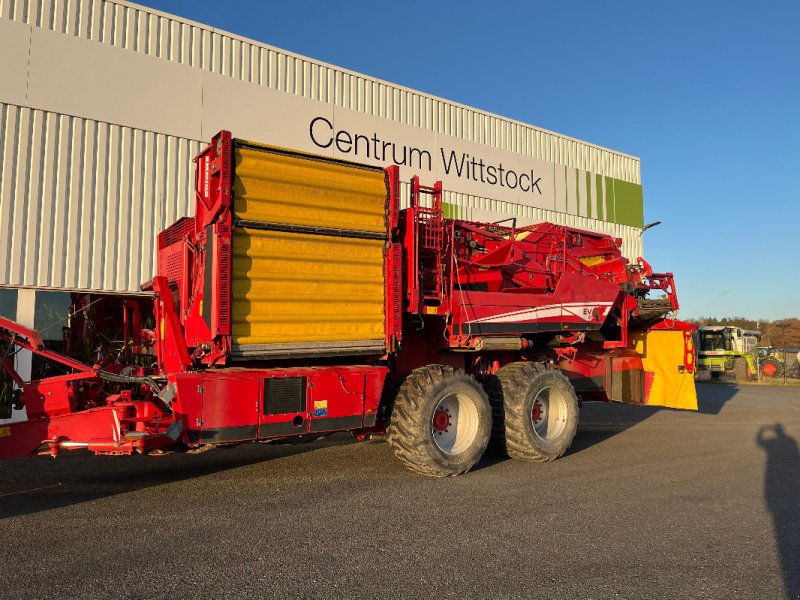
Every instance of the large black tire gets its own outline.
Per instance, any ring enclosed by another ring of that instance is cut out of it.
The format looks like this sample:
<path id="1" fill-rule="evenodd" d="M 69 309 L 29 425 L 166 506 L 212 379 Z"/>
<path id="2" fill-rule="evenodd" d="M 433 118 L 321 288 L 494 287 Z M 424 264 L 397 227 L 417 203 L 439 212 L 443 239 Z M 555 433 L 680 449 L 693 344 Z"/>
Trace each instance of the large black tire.
<path id="1" fill-rule="evenodd" d="M 734 361 L 734 376 L 736 381 L 747 381 L 749 378 L 749 372 L 747 364 L 746 359 L 742 357 L 736 357 Z"/>
<path id="2" fill-rule="evenodd" d="M 413 370 L 401 385 L 394 402 L 386 437 L 396 456 L 411 470 L 428 476 L 441 477 L 457 475 L 467 472 L 480 460 L 489 442 L 491 430 L 491 412 L 487 396 L 479 384 L 470 376 L 449 366 L 431 365 Z"/>
<path id="3" fill-rule="evenodd" d="M 493 443 L 507 453 L 510 457 L 533 462 L 546 462 L 562 456 L 570 446 L 577 430 L 579 410 L 577 395 L 568 379 L 558 370 L 538 363 L 526 362 L 517 362 L 506 365 L 488 382 L 487 387 L 493 412 Z"/>
<path id="4" fill-rule="evenodd" d="M 773 358 L 766 358 L 761 361 L 760 369 L 761 367 L 762 376 L 769 378 L 777 378 L 782 377 L 784 369 L 784 365 L 779 361 Z"/>

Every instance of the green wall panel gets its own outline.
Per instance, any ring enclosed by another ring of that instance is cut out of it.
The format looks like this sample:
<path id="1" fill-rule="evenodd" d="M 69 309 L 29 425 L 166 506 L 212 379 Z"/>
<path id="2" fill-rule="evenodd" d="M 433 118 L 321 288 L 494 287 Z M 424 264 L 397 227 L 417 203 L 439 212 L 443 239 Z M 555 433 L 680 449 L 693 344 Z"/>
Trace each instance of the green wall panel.
<path id="1" fill-rule="evenodd" d="M 602 188 L 603 177 L 598 174 L 595 177 L 596 199 L 597 219 L 603 220 L 608 218 L 607 214 L 605 214 L 604 209 L 603 186 Z"/>
<path id="2" fill-rule="evenodd" d="M 643 193 L 641 185 L 631 183 L 613 179 L 614 189 L 615 222 L 622 224 L 641 228 L 644 224 L 643 209 Z"/>

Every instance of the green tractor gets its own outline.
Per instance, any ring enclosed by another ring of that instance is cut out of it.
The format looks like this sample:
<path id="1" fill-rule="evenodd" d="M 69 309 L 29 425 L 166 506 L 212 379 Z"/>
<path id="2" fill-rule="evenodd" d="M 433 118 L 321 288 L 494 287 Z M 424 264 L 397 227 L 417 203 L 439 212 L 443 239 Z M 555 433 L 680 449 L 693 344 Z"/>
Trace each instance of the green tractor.
<path id="1" fill-rule="evenodd" d="M 746 330 L 733 326 L 706 326 L 698 328 L 698 350 L 697 367 L 699 372 L 709 372 L 711 378 L 730 377 L 740 381 L 757 378 L 757 344 L 762 332 L 755 330 Z"/>
<path id="2" fill-rule="evenodd" d="M 761 346 L 757 348 L 758 354 L 758 358 L 762 376 L 766 378 L 778 378 L 782 377 L 785 369 L 785 365 L 783 359 L 773 346 Z"/>

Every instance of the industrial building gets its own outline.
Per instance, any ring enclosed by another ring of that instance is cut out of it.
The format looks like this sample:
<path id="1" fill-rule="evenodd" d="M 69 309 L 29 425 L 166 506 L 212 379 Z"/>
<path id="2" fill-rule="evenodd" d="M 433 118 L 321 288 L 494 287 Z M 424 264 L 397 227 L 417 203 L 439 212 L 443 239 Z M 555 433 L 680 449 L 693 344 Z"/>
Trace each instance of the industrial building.
<path id="1" fill-rule="evenodd" d="M 0 257 L 0 314 L 40 329 L 48 343 L 57 349 L 62 340 L 63 317 L 76 292 L 98 295 L 135 293 L 154 271 L 156 233 L 194 208 L 192 158 L 219 129 L 230 129 L 237 137 L 378 165 L 400 164 L 403 181 L 418 174 L 423 182 L 444 181 L 447 215 L 482 221 L 516 220 L 518 226 L 546 220 L 621 237 L 625 256 L 640 256 L 643 209 L 639 162 L 637 158 L 298 55 L 198 23 L 120 0 L 0 0 Z M 20 373 L 37 375 L 29 357 L 18 357 Z"/>

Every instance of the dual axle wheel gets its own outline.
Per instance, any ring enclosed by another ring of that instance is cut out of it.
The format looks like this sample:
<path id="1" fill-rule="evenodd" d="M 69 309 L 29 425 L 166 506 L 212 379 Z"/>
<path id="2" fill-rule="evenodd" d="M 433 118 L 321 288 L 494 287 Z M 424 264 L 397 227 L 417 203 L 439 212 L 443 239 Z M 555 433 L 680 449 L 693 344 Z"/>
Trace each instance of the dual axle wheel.
<path id="1" fill-rule="evenodd" d="M 574 390 L 566 377 L 558 371 L 533 363 L 521 362 L 507 365 L 488 383 L 485 391 L 475 379 L 461 371 L 448 366 L 432 365 L 416 369 L 404 381 L 397 394 L 387 432 L 387 438 L 397 456 L 407 467 L 422 474 L 441 477 L 465 473 L 479 461 L 491 439 L 512 458 L 541 462 L 554 459 L 562 455 L 570 445 L 577 429 L 578 405 Z"/>

